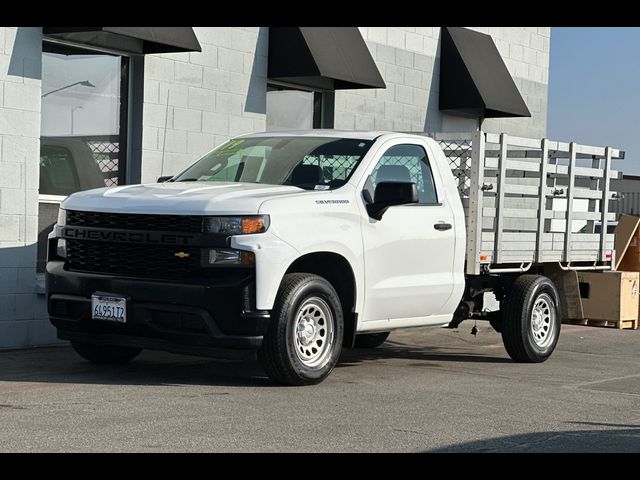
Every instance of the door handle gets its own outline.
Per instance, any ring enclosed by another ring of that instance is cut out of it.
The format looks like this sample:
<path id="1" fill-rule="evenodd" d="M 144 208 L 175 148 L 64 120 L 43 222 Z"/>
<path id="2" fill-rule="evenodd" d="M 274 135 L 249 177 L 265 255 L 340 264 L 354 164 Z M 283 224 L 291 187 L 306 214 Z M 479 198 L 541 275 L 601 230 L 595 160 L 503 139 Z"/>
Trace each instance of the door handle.
<path id="1" fill-rule="evenodd" d="M 433 225 L 436 230 L 443 231 L 445 231 L 451 229 L 452 227 L 452 225 L 448 223 L 440 222 Z"/>

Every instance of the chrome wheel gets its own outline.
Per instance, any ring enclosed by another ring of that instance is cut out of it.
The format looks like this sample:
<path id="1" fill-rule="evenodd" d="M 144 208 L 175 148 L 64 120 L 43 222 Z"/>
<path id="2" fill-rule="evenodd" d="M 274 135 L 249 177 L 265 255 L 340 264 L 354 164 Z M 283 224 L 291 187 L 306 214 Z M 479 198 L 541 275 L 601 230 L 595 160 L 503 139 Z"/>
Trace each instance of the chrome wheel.
<path id="1" fill-rule="evenodd" d="M 541 348 L 545 348 L 554 341 L 555 331 L 556 314 L 553 299 L 547 294 L 543 292 L 536 300 L 532 309 L 530 326 L 534 343 Z"/>
<path id="2" fill-rule="evenodd" d="M 293 329 L 293 339 L 297 358 L 306 366 L 312 368 L 322 368 L 330 359 L 334 341 L 334 320 L 332 312 L 328 304 L 323 300 L 317 297 L 313 297 L 306 300 L 299 309 Z"/>

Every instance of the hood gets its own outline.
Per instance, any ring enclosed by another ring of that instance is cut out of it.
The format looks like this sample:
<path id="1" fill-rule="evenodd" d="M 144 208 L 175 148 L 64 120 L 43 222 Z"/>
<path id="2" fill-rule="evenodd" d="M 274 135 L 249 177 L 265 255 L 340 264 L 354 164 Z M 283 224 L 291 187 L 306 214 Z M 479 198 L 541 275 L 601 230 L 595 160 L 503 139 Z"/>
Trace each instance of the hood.
<path id="1" fill-rule="evenodd" d="M 160 214 L 218 215 L 236 214 L 258 214 L 260 205 L 266 200 L 286 195 L 303 194 L 304 190 L 297 187 L 246 183 L 224 182 L 168 182 L 142 185 L 129 185 L 117 187 L 95 189 L 72 194 L 61 205 L 64 209 L 85 211 Z"/>

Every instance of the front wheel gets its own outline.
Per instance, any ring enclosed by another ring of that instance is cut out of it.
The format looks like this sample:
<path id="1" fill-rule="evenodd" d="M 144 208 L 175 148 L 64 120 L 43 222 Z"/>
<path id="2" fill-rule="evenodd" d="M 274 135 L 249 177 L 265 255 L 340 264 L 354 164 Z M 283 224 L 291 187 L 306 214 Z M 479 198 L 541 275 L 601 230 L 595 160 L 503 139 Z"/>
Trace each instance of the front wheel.
<path id="1" fill-rule="evenodd" d="M 561 325 L 558 293 L 552 281 L 546 277 L 538 275 L 522 275 L 516 279 L 509 290 L 504 302 L 503 322 L 501 326 L 503 342 L 508 353 L 515 361 L 527 363 L 537 363 L 545 361 L 553 352 L 558 342 Z"/>
<path id="2" fill-rule="evenodd" d="M 258 352 L 259 359 L 268 376 L 279 383 L 287 385 L 305 385 L 319 383 L 328 376 L 336 364 L 341 351 L 343 336 L 343 314 L 339 297 L 332 285 L 324 278 L 314 274 L 295 273 L 285 275 L 278 293 L 272 314 L 272 323 Z"/>

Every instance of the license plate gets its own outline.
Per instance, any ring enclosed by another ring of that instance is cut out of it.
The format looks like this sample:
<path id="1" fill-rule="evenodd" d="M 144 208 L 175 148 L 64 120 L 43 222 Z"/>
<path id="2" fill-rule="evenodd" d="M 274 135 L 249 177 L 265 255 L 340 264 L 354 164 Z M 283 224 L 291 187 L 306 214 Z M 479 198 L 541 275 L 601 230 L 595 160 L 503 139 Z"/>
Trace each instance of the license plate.
<path id="1" fill-rule="evenodd" d="M 92 319 L 119 322 L 124 324 L 127 320 L 126 303 L 126 298 L 115 295 L 105 294 L 93 294 L 91 298 L 92 308 Z"/>

